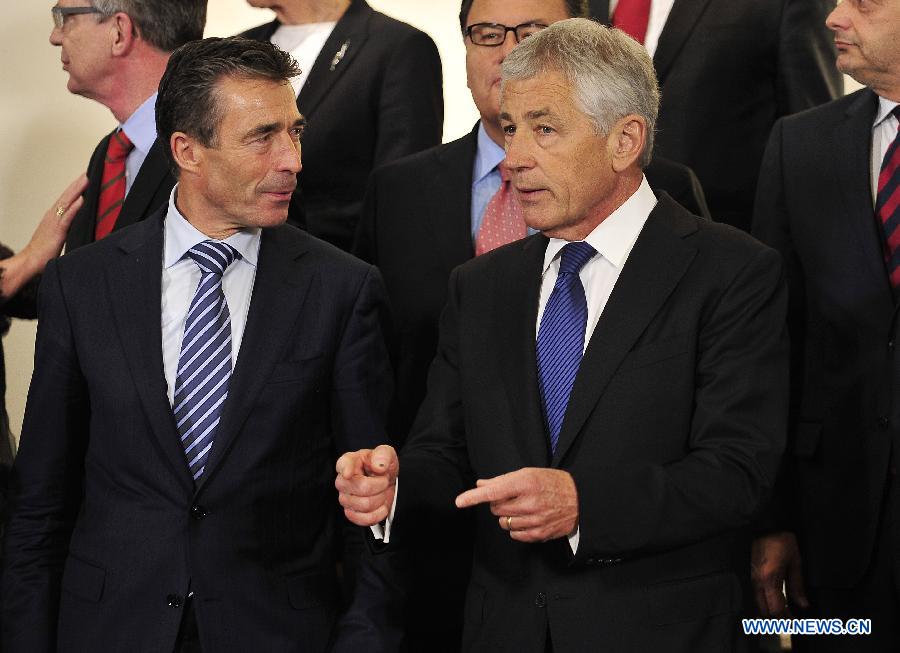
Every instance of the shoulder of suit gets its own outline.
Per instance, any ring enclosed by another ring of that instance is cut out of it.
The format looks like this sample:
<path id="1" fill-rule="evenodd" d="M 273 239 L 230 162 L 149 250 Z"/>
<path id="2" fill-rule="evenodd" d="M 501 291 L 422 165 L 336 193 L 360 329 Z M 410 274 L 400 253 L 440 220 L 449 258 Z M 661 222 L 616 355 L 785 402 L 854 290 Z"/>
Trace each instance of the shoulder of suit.
<path id="1" fill-rule="evenodd" d="M 412 174 L 420 177 L 423 170 L 433 166 L 442 160 L 468 159 L 467 163 L 471 166 L 475 150 L 470 141 L 471 135 L 467 135 L 459 139 L 404 156 L 381 166 L 375 170 L 373 178 L 379 181 L 400 177 L 405 178 Z M 467 157 L 468 150 L 471 151 Z"/>
<path id="2" fill-rule="evenodd" d="M 782 120 L 785 126 L 807 125 L 812 126 L 841 119 L 852 109 L 859 104 L 863 106 L 868 102 L 876 103 L 877 97 L 869 88 L 862 88 L 850 94 L 800 112 L 786 116 Z"/>
<path id="3" fill-rule="evenodd" d="M 289 250 L 302 251 L 315 256 L 317 261 L 335 270 L 346 270 L 350 272 L 364 273 L 370 270 L 373 266 L 327 242 L 301 229 L 289 224 L 284 224 L 277 227 L 268 228 L 264 238 L 269 238 L 281 248 Z"/>

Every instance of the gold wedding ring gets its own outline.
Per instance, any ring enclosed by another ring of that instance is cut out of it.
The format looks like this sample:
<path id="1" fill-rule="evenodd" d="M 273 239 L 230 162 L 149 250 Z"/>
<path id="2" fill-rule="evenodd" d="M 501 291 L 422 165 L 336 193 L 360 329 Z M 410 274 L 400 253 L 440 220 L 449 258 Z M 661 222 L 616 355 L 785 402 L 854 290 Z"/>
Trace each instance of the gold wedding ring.
<path id="1" fill-rule="evenodd" d="M 511 526 L 512 516 L 507 516 L 506 519 L 506 526 L 508 531 L 512 531 Z"/>
<path id="2" fill-rule="evenodd" d="M 61 218 L 64 214 L 66 212 L 67 208 L 62 205 L 58 205 L 56 208 L 56 217 Z"/>

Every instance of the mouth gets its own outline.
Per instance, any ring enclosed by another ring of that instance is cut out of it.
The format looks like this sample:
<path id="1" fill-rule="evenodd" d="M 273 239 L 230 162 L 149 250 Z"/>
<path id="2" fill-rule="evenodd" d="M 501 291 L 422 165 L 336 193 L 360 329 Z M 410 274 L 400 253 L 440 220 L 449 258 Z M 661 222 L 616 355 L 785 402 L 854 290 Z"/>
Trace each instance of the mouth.
<path id="1" fill-rule="evenodd" d="M 521 203 L 532 203 L 538 201 L 544 194 L 549 192 L 547 189 L 538 187 L 519 186 L 515 186 L 516 195 Z"/>
<path id="2" fill-rule="evenodd" d="M 843 40 L 835 39 L 834 43 L 837 50 L 842 51 L 840 50 L 845 50 L 855 45 L 854 43 L 847 41 Z"/>
<path id="3" fill-rule="evenodd" d="M 271 190 L 264 191 L 264 194 L 276 202 L 289 202 L 295 189 L 293 188 L 287 188 L 283 189 Z"/>

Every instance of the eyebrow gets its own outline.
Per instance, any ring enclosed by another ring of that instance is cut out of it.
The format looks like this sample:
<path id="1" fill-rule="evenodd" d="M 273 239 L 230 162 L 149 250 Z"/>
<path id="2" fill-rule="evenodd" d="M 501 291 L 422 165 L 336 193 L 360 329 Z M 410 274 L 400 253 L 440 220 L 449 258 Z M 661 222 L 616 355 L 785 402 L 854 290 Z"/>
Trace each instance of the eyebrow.
<path id="1" fill-rule="evenodd" d="M 553 115 L 552 113 L 548 108 L 543 108 L 530 111 L 525 114 L 525 120 L 533 120 Z M 511 116 L 506 112 L 501 112 L 499 119 L 512 122 Z"/>
<path id="2" fill-rule="evenodd" d="M 267 123 L 255 127 L 245 134 L 245 140 L 251 140 L 255 138 L 273 133 L 279 131 L 283 126 L 279 123 Z M 306 118 L 300 117 L 292 123 L 291 128 L 306 128 Z"/>

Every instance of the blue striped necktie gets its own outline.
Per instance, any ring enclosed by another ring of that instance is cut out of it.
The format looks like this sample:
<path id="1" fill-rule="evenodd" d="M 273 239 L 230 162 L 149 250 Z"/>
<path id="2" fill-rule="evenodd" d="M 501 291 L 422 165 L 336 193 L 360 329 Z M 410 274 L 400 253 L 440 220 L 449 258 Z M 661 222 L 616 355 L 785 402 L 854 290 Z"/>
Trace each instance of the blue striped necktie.
<path id="1" fill-rule="evenodd" d="M 176 377 L 173 407 L 175 418 L 192 476 L 196 482 L 204 472 L 227 393 L 232 369 L 232 342 L 229 310 L 222 289 L 222 276 L 228 267 L 240 254 L 226 243 L 208 240 L 193 246 L 186 254 L 200 267 L 201 278 L 188 310 Z"/>
<path id="2" fill-rule="evenodd" d="M 587 316 L 587 306 L 584 289 L 578 273 L 588 260 L 596 254 L 596 250 L 586 242 L 573 242 L 564 246 L 561 252 L 559 273 L 541 319 L 536 348 L 540 392 L 550 439 L 551 452 L 555 453 L 568 401 L 583 355 Z"/>

